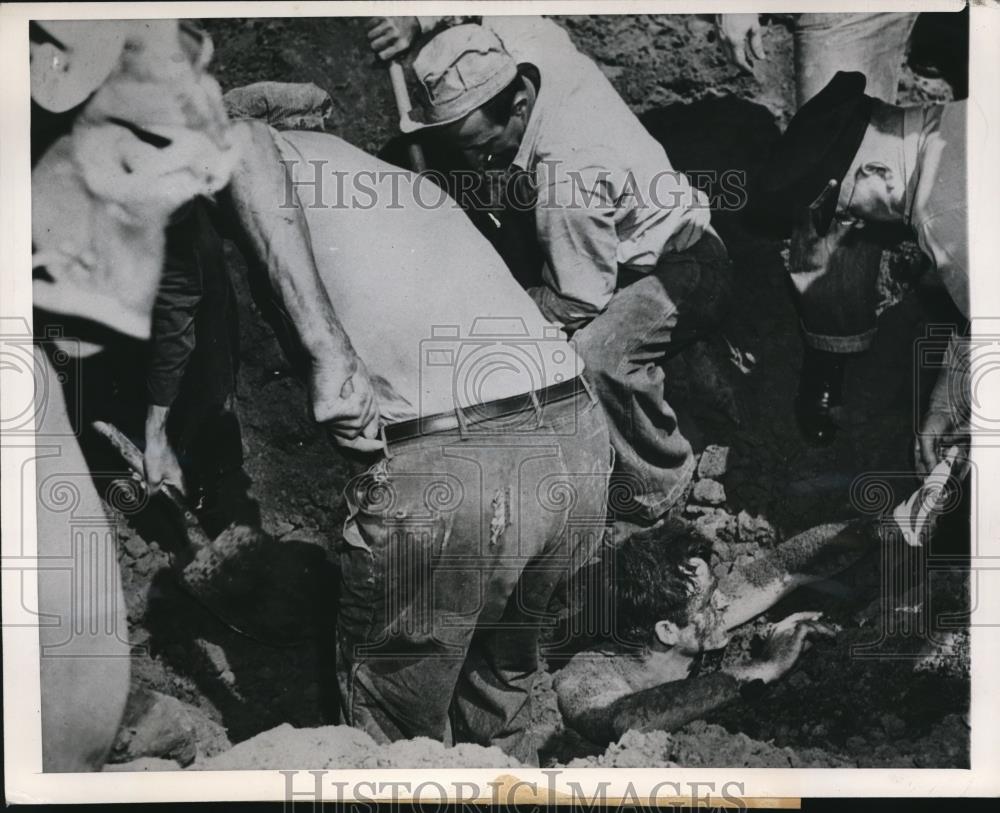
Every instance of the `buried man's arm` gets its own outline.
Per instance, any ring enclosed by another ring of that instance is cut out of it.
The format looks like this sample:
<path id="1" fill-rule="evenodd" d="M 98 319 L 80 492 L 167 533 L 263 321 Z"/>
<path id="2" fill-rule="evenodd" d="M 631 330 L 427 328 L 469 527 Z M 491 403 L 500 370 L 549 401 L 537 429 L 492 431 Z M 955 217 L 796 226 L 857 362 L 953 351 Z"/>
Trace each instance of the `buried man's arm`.
<path id="1" fill-rule="evenodd" d="M 801 654 L 809 647 L 811 638 L 818 636 L 833 637 L 837 628 L 819 621 L 821 613 L 804 612 L 792 615 L 771 626 L 762 656 L 747 663 L 731 666 L 724 671 L 664 683 L 621 696 L 607 704 L 588 703 L 584 692 L 574 698 L 575 682 L 572 678 L 560 682 L 557 686 L 560 708 L 569 725 L 591 740 L 600 743 L 618 740 L 627 730 L 648 731 L 652 730 L 673 731 L 718 709 L 741 697 L 747 684 L 768 684 L 780 678 L 792 668 Z"/>
<path id="2" fill-rule="evenodd" d="M 329 425 L 338 443 L 363 451 L 380 450 L 378 404 L 363 361 L 358 357 L 335 312 L 318 273 L 307 224 L 294 190 L 290 185 L 270 128 L 258 121 L 242 121 L 232 128 L 242 156 L 228 189 L 229 216 L 247 260 L 265 268 L 282 317 L 287 317 L 308 366 L 312 408 L 316 421 Z M 295 205 L 283 205 L 291 193 Z"/>

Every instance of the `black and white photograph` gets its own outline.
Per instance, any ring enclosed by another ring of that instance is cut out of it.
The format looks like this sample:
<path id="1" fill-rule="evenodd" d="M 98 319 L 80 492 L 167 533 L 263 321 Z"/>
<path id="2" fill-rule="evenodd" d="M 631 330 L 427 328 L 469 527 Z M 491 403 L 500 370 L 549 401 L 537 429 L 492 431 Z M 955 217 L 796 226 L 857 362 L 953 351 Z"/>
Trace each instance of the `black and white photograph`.
<path id="1" fill-rule="evenodd" d="M 1000 410 L 997 370 L 996 207 L 999 58 L 976 32 L 1000 28 L 997 5 L 870 3 L 839 11 L 809 4 L 643 3 L 481 3 L 147 3 L 4 7 L 4 159 L 1 298 L 5 755 L 8 800 L 342 799 L 334 772 L 400 769 L 496 777 L 559 776 L 620 777 L 619 769 L 657 769 L 631 788 L 640 798 L 730 801 L 803 796 L 808 769 L 868 769 L 865 790 L 921 788 L 922 775 L 956 783 L 956 795 L 995 793 L 996 730 L 997 517 L 990 518 Z M 708 768 L 717 780 L 690 791 L 689 770 Z M 239 785 L 231 772 L 267 772 L 265 784 Z"/>

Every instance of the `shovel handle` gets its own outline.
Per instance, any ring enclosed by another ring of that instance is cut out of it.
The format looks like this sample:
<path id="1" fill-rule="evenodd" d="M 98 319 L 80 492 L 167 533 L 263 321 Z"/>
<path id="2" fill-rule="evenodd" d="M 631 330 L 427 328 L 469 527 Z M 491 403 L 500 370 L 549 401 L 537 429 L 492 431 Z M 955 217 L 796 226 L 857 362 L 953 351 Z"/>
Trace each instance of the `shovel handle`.
<path id="1" fill-rule="evenodd" d="M 164 483 L 154 493 L 163 497 L 172 507 L 182 525 L 182 529 L 186 535 L 189 544 L 195 552 L 212 543 L 187 505 L 184 496 L 172 485 Z M 92 428 L 107 441 L 131 470 L 134 476 L 141 479 L 144 477 L 144 465 L 143 454 L 138 448 L 122 431 L 112 424 L 104 421 L 93 421 Z"/>
<path id="2" fill-rule="evenodd" d="M 400 120 L 408 116 L 412 106 L 406 82 L 403 68 L 400 62 L 392 59 L 389 63 L 389 75 L 398 116 Z M 417 173 L 427 170 L 426 160 L 421 146 L 412 139 L 408 146 L 411 169 Z"/>

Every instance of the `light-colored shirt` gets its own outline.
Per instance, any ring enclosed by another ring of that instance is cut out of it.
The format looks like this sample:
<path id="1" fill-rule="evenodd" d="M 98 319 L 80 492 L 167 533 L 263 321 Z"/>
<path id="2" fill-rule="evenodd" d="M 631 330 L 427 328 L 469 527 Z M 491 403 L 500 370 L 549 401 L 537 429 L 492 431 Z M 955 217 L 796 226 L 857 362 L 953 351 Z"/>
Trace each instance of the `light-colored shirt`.
<path id="1" fill-rule="evenodd" d="M 966 317 L 970 317 L 968 251 L 967 152 L 967 102 L 963 101 L 905 109 L 903 126 L 903 170 L 906 181 L 906 221 L 912 229 L 922 250 L 932 262 L 936 272 L 956 305 Z M 953 333 L 946 355 L 944 368 L 930 397 L 929 410 L 954 415 L 956 393 L 967 392 L 970 366 L 968 341 Z"/>
<path id="2" fill-rule="evenodd" d="M 704 194 L 692 188 L 686 178 L 672 167 L 662 146 L 650 135 L 598 67 L 574 46 L 566 31 L 553 21 L 538 17 L 485 17 L 482 24 L 494 31 L 517 62 L 529 62 L 539 69 L 541 86 L 514 164 L 533 173 L 539 190 L 535 211 L 537 234 L 547 259 L 540 305 L 547 315 L 572 327 L 587 322 L 605 308 L 616 288 L 619 266 L 646 273 L 654 268 L 670 237 L 679 229 L 681 216 L 695 205 L 707 205 Z"/>
<path id="3" fill-rule="evenodd" d="M 966 120 L 967 102 L 958 102 L 909 108 L 904 112 L 903 135 L 904 173 L 907 181 L 905 202 L 908 222 L 922 250 L 932 261 L 937 273 L 957 306 L 965 316 L 969 317 L 968 229 Z"/>
<path id="4" fill-rule="evenodd" d="M 547 322 L 526 292 L 518 285 L 497 253 L 453 200 L 431 181 L 387 164 L 330 134 L 301 131 L 272 131 L 308 227 L 319 274 L 346 333 L 375 380 L 381 414 L 389 423 L 444 412 L 534 390 L 575 377 L 583 367 L 559 328 Z M 296 205 L 288 194 L 281 205 Z"/>

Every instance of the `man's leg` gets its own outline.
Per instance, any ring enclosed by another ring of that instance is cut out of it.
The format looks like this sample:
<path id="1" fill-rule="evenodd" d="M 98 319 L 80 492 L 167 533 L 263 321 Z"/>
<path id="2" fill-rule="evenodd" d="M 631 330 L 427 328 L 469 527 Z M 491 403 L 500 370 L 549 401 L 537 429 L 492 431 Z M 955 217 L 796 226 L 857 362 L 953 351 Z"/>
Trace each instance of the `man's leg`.
<path id="1" fill-rule="evenodd" d="M 840 402 L 845 355 L 866 350 L 874 339 L 876 320 L 876 286 L 882 248 L 855 230 L 834 224 L 826 236 L 818 237 L 806 223 L 794 233 L 789 261 L 791 276 L 796 292 L 806 351 L 796 410 L 804 435 L 813 442 L 824 443 L 832 439 L 835 429 L 829 410 Z M 867 93 L 888 102 L 894 102 L 908 38 L 917 14 L 911 13 L 839 14 L 799 14 L 794 29 L 794 53 L 797 103 L 799 107 L 821 90 L 838 71 L 858 71 L 867 75 Z"/>
<path id="2" fill-rule="evenodd" d="M 544 534 L 553 510 L 562 502 L 561 495 L 570 497 L 572 508 L 563 527 L 549 537 L 543 553 L 527 564 L 505 606 L 497 608 L 501 613 L 483 613 L 457 686 L 451 712 L 455 740 L 497 746 L 526 764 L 537 764 L 537 743 L 530 734 L 531 696 L 538 669 L 538 640 L 542 628 L 557 621 L 549 612 L 549 602 L 558 587 L 570 581 L 599 547 L 604 535 L 610 452 L 607 424 L 599 405 L 594 403 L 575 417 L 576 426 L 559 441 L 565 476 L 539 480 L 532 475 L 521 480 L 521 534 Z M 554 427 L 559 435 L 568 428 L 565 424 Z"/>
<path id="3" fill-rule="evenodd" d="M 654 272 L 639 278 L 617 291 L 605 311 L 573 336 L 573 343 L 585 363 L 585 375 L 595 388 L 607 414 L 616 458 L 616 468 L 609 503 L 617 518 L 638 524 L 650 524 L 663 515 L 679 498 L 690 481 L 694 465 L 692 448 L 678 427 L 676 415 L 664 397 L 665 376 L 661 364 L 672 345 L 718 326 L 729 296 L 730 263 L 723 244 L 713 233 L 707 233 L 695 246 L 685 252 L 664 254 Z"/>
<path id="4" fill-rule="evenodd" d="M 542 510 L 536 490 L 539 483 L 566 478 L 559 441 L 542 431 L 471 441 L 414 441 L 354 481 L 347 492 L 352 511 L 341 552 L 341 603 L 338 621 L 338 673 L 346 721 L 382 742 L 421 736 L 444 740 L 453 692 L 481 617 L 499 619 L 526 565 L 563 531 L 568 506 L 559 504 Z"/>
<path id="5" fill-rule="evenodd" d="M 827 84 L 837 71 L 860 71 L 868 78 L 866 93 L 889 103 L 894 103 L 909 36 L 917 17 L 916 13 L 830 13 L 797 15 L 793 30 L 796 101 L 799 108 Z"/>

